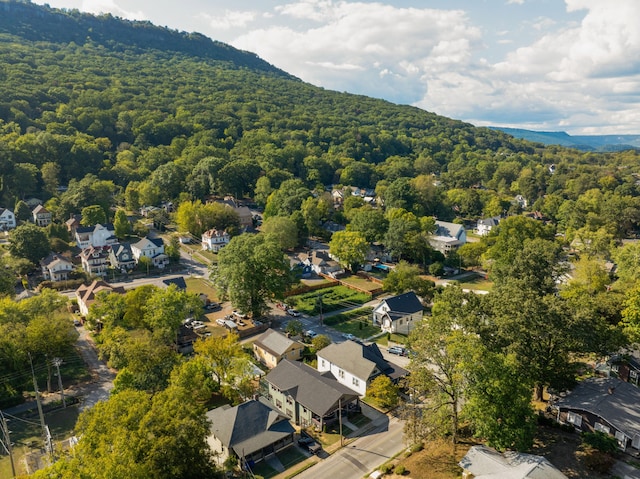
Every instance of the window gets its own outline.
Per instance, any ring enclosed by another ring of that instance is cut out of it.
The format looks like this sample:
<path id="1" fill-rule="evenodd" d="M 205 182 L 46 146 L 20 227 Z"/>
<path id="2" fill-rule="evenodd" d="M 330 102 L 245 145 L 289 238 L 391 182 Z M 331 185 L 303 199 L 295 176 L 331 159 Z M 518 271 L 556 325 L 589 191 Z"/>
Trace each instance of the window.
<path id="1" fill-rule="evenodd" d="M 359 387 L 359 379 L 358 379 L 354 377 L 352 380 L 352 384 L 357 387 Z"/>
<path id="2" fill-rule="evenodd" d="M 345 375 L 343 370 L 340 369 L 338 372 L 338 376 L 343 379 L 344 379 Z"/>
<path id="3" fill-rule="evenodd" d="M 325 361 L 323 358 L 321 361 L 321 367 L 323 367 L 324 369 L 325 365 Z"/>
<path id="4" fill-rule="evenodd" d="M 580 427 L 582 422 L 582 416 L 578 414 L 572 412 L 568 412 L 567 415 L 567 422 L 577 427 Z"/>
<path id="5" fill-rule="evenodd" d="M 615 438 L 617 439 L 619 446 L 623 448 L 623 449 L 626 448 L 627 439 L 624 433 L 623 433 L 619 431 L 615 433 Z"/>
<path id="6" fill-rule="evenodd" d="M 594 425 L 594 429 L 597 431 L 604 432 L 602 433 L 610 434 L 610 428 L 607 426 L 598 422 L 597 421 Z"/>
<path id="7" fill-rule="evenodd" d="M 280 410 L 282 407 L 282 402 L 280 400 L 276 399 L 276 405 Z"/>

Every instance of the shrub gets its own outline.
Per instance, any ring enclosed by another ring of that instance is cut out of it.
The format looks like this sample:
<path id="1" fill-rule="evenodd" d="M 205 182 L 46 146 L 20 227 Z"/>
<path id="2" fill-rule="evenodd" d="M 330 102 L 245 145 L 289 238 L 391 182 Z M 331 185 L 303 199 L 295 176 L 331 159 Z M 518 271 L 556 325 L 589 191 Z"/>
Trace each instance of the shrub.
<path id="1" fill-rule="evenodd" d="M 390 472 L 392 469 L 393 468 L 392 464 L 388 463 L 385 463 L 378 468 L 379 471 L 385 474 Z"/>
<path id="2" fill-rule="evenodd" d="M 421 443 L 415 443 L 417 444 L 413 444 L 410 448 L 410 451 L 414 453 L 417 452 L 422 451 L 423 449 L 423 444 Z"/>
<path id="3" fill-rule="evenodd" d="M 585 465 L 588 469 L 592 470 L 601 474 L 607 474 L 613 465 L 615 461 L 614 457 L 608 453 L 602 452 L 592 448 L 588 448 L 585 452 Z"/>
<path id="4" fill-rule="evenodd" d="M 394 473 L 398 475 L 403 475 L 406 473 L 406 469 L 405 466 L 401 465 L 399 465 L 394 468 Z"/>
<path id="5" fill-rule="evenodd" d="M 614 454 L 618 451 L 618 443 L 616 438 L 614 437 L 599 431 L 592 432 L 586 432 L 582 434 L 582 438 L 583 444 L 598 451 L 605 453 Z"/>

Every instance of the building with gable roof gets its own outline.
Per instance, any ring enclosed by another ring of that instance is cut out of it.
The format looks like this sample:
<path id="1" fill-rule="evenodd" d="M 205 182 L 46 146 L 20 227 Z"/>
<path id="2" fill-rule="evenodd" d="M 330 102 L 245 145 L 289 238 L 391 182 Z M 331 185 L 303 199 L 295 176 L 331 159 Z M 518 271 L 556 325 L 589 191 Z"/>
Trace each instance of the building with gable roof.
<path id="1" fill-rule="evenodd" d="M 358 410 L 359 404 L 359 396 L 356 392 L 340 383 L 328 372 L 323 373 L 303 363 L 284 359 L 275 368 L 270 371 L 264 379 L 268 388 L 266 396 L 270 403 L 301 427 L 315 427 L 320 429 L 338 420 L 338 411 Z"/>
<path id="2" fill-rule="evenodd" d="M 500 215 L 495 217 L 485 218 L 477 220 L 476 230 L 478 235 L 484 236 L 488 235 L 490 231 L 498 225 L 501 219 Z"/>
<path id="3" fill-rule="evenodd" d="M 111 246 L 109 257 L 109 261 L 112 267 L 123 272 L 125 271 L 134 269 L 136 265 L 136 261 L 130 244 L 125 242 L 126 243 L 117 243 Z"/>
<path id="4" fill-rule="evenodd" d="M 32 211 L 33 219 L 34 222 L 37 226 L 44 227 L 48 226 L 52 221 L 52 215 L 42 204 L 38 204 Z"/>
<path id="5" fill-rule="evenodd" d="M 284 359 L 288 359 L 292 361 L 297 361 L 302 359 L 302 354 L 305 348 L 304 344 L 289 338 L 281 333 L 272 329 L 267 329 L 253 342 L 253 351 L 256 358 L 270 369 L 276 367 L 278 363 Z"/>
<path id="6" fill-rule="evenodd" d="M 436 230 L 433 235 L 429 238 L 429 242 L 433 248 L 446 255 L 455 250 L 466 243 L 466 231 L 463 225 L 459 224 L 441 221 L 436 221 Z"/>
<path id="7" fill-rule="evenodd" d="M 423 320 L 423 307 L 417 295 L 413 292 L 409 292 L 399 295 L 383 299 L 373 310 L 373 326 L 379 326 L 384 332 L 407 334 L 413 330 Z"/>
<path id="8" fill-rule="evenodd" d="M 483 445 L 472 446 L 458 464 L 464 470 L 462 479 L 493 479 L 497 478 L 504 479 L 568 479 L 565 475 L 551 464 L 547 459 L 541 456 L 527 454 L 515 451 L 509 451 L 502 453 Z"/>
<path id="9" fill-rule="evenodd" d="M 132 244 L 131 247 L 136 262 L 139 262 L 140 257 L 144 256 L 150 258 L 154 267 L 163 268 L 169 263 L 168 257 L 164 252 L 164 242 L 162 238 L 153 238 L 145 237 L 136 243 Z"/>
<path id="10" fill-rule="evenodd" d="M 65 257 L 56 253 L 52 253 L 40 261 L 41 270 L 44 280 L 49 280 L 55 282 L 68 280 L 69 276 L 69 272 L 73 271 L 74 267 L 73 263 Z"/>
<path id="11" fill-rule="evenodd" d="M 293 435 L 295 430 L 286 417 L 277 411 L 265 401 L 259 400 L 250 400 L 234 407 L 225 405 L 207 412 L 207 417 L 211 422 L 210 434 L 207 440 L 217 462 L 221 467 L 230 456 L 236 456 L 241 460 L 241 464 L 252 466 L 269 455 L 279 451 L 293 444 Z"/>
<path id="12" fill-rule="evenodd" d="M 89 285 L 82 285 L 76 290 L 75 294 L 78 304 L 80 313 L 85 316 L 88 315 L 90 306 L 95 302 L 96 295 L 103 291 L 124 294 L 125 292 L 124 287 L 113 287 L 101 280 L 95 280 Z"/>
<path id="13" fill-rule="evenodd" d="M 209 230 L 204 232 L 201 237 L 201 245 L 203 250 L 209 250 L 217 253 L 221 249 L 229 243 L 230 239 L 230 235 L 226 231 L 213 228 Z"/>
<path id="14" fill-rule="evenodd" d="M 330 372 L 337 381 L 358 393 L 361 397 L 365 396 L 370 383 L 381 374 L 387 375 L 394 383 L 408 374 L 406 370 L 392 363 L 385 360 L 376 343 L 366 345 L 349 340 L 341 343 L 333 343 L 317 352 L 317 369 L 321 372 Z"/>
<path id="15" fill-rule="evenodd" d="M 117 243 L 118 239 L 115 235 L 115 230 L 113 224 L 97 224 L 92 226 L 78 226 L 75 230 L 75 238 L 76 244 L 79 248 L 83 249 L 91 247 L 98 247 L 109 246 Z"/>
<path id="16" fill-rule="evenodd" d="M 10 210 L 6 208 L 0 208 L 0 231 L 7 231 L 16 227 L 16 221 L 14 213 Z"/>
<path id="17" fill-rule="evenodd" d="M 83 269 L 91 276 L 99 276 L 103 277 L 107 275 L 111 250 L 111 246 L 98 246 L 96 247 L 90 247 L 83 249 L 79 255 Z"/>

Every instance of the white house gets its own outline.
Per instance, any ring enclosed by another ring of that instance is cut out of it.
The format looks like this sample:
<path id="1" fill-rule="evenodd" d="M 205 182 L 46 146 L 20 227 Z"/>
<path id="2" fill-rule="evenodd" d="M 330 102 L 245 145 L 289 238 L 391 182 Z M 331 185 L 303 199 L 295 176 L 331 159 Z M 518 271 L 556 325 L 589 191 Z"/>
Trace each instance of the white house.
<path id="1" fill-rule="evenodd" d="M 317 352 L 317 368 L 319 372 L 330 372 L 340 383 L 356 392 L 362 397 L 366 395 L 367 388 L 376 377 L 382 374 L 389 376 L 392 381 L 396 381 L 407 374 L 407 371 L 385 360 L 376 343 L 365 345 L 349 340 L 342 343 L 334 343 Z"/>
<path id="2" fill-rule="evenodd" d="M 44 227 L 48 226 L 52 221 L 52 214 L 43 206 L 40 204 L 33 209 L 32 213 L 34 222 L 37 226 Z"/>
<path id="3" fill-rule="evenodd" d="M 94 303 L 98 294 L 103 291 L 109 293 L 114 292 L 112 293 L 124 294 L 125 292 L 124 287 L 113 287 L 101 280 L 97 280 L 88 285 L 82 285 L 77 289 L 75 293 L 79 308 L 80 313 L 83 315 L 88 315 L 90 306 Z"/>
<path id="4" fill-rule="evenodd" d="M 215 229 L 210 229 L 202 234 L 201 240 L 202 250 L 209 250 L 217 253 L 218 251 L 229 243 L 230 239 L 230 235 L 226 231 L 222 231 Z"/>
<path id="5" fill-rule="evenodd" d="M 150 258 L 154 267 L 163 268 L 168 264 L 168 258 L 164 251 L 164 243 L 162 238 L 151 238 L 145 237 L 136 243 L 131 245 L 131 249 L 136 262 L 139 262 L 140 257 L 144 256 Z"/>
<path id="6" fill-rule="evenodd" d="M 14 213 L 10 210 L 5 208 L 0 208 L 0 230 L 5 231 L 12 229 L 16 227 L 16 222 Z"/>
<path id="7" fill-rule="evenodd" d="M 488 235 L 491 230 L 499 224 L 500 220 L 500 216 L 496 216 L 494 217 L 480 219 L 477 221 L 476 230 L 479 235 L 484 236 Z"/>
<path id="8" fill-rule="evenodd" d="M 458 464 L 463 470 L 463 478 L 489 479 L 494 478 L 517 479 L 534 479 L 538 478 L 551 479 L 568 479 L 565 475 L 551 464 L 547 459 L 541 456 L 527 454 L 515 451 L 509 451 L 502 453 L 483 445 L 477 445 L 471 447 L 465 456 Z"/>
<path id="9" fill-rule="evenodd" d="M 55 253 L 51 253 L 50 255 L 40 261 L 43 278 L 45 280 L 50 280 L 54 282 L 59 281 L 64 281 L 68 279 L 68 273 L 74 269 L 73 263 L 65 257 Z"/>
<path id="10" fill-rule="evenodd" d="M 373 326 L 379 326 L 384 332 L 407 334 L 420 324 L 423 318 L 423 307 L 417 295 L 413 292 L 407 292 L 407 293 L 384 299 L 373 309 Z"/>
<path id="11" fill-rule="evenodd" d="M 114 225 L 110 224 L 104 225 L 98 224 L 94 226 L 82 227 L 77 227 L 75 231 L 75 236 L 76 244 L 79 248 L 84 249 L 90 247 L 100 247 L 113 245 L 119 242 L 115 235 Z"/>
<path id="12" fill-rule="evenodd" d="M 463 225 L 441 221 L 436 221 L 436 232 L 430 237 L 429 241 L 432 247 L 445 255 L 455 250 L 466 243 L 466 232 Z"/>

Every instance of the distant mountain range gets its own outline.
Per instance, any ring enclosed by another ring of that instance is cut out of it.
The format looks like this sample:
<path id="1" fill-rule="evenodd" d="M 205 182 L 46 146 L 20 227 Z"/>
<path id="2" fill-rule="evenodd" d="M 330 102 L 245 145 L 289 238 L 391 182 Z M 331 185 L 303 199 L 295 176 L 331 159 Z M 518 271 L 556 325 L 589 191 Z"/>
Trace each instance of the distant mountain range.
<path id="1" fill-rule="evenodd" d="M 640 135 L 584 135 L 572 136 L 565 132 L 541 132 L 514 128 L 494 127 L 490 127 L 491 129 L 501 131 L 517 138 L 548 145 L 557 145 L 587 151 L 597 151 L 601 152 L 612 151 L 618 151 L 632 149 L 640 149 Z"/>

